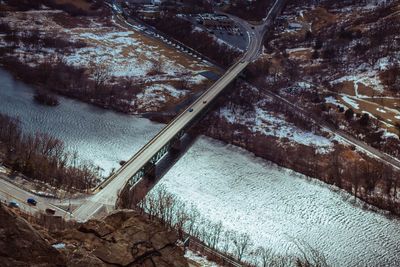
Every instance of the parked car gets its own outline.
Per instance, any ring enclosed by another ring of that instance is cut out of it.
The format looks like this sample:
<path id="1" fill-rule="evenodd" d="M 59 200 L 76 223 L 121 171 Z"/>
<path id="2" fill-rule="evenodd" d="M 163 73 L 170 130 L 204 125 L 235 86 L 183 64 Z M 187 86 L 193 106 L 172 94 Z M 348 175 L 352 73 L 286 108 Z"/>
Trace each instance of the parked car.
<path id="1" fill-rule="evenodd" d="M 31 205 L 36 206 L 37 202 L 34 198 L 28 198 L 27 201 L 27 203 Z"/>
<path id="2" fill-rule="evenodd" d="M 9 207 L 14 208 L 19 208 L 19 204 L 15 201 L 10 201 L 8 205 Z"/>
<path id="3" fill-rule="evenodd" d="M 191 108 L 190 107 L 189 112 L 193 112 L 193 108 Z"/>
<path id="4" fill-rule="evenodd" d="M 46 208 L 45 211 L 46 213 L 50 215 L 54 215 L 56 211 L 55 210 L 50 208 Z"/>

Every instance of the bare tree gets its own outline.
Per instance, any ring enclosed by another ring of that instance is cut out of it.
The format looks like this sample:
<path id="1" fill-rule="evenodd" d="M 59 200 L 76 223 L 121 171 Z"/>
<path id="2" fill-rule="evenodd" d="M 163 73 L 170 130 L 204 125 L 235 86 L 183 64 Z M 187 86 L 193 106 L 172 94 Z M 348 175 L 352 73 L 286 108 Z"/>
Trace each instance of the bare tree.
<path id="1" fill-rule="evenodd" d="M 235 233 L 232 237 L 232 241 L 234 245 L 235 249 L 235 254 L 236 258 L 240 261 L 243 257 L 249 248 L 251 244 L 251 240 L 249 235 L 247 233 L 243 233 L 239 234 Z"/>
<path id="2" fill-rule="evenodd" d="M 109 79 L 109 72 L 107 68 L 105 68 L 99 64 L 97 64 L 92 66 L 92 75 L 95 86 L 95 90 L 98 90 L 103 88 L 106 83 Z"/>

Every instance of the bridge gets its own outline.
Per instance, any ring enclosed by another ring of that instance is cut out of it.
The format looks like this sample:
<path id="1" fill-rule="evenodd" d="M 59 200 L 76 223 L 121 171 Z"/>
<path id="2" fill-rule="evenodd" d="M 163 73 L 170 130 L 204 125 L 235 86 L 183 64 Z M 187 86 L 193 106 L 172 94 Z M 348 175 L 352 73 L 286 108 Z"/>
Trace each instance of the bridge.
<path id="1" fill-rule="evenodd" d="M 132 187 L 147 175 L 151 176 L 156 164 L 167 152 L 171 150 L 189 128 L 205 113 L 210 105 L 233 80 L 253 61 L 260 56 L 264 35 L 274 18 L 283 7 L 285 1 L 281 0 L 276 0 L 273 6 L 261 24 L 256 26 L 251 26 L 246 21 L 241 21 L 249 36 L 249 42 L 246 53 L 234 64 L 209 88 L 195 101 L 168 124 L 130 159 L 114 174 L 100 186 L 94 195 L 73 212 L 73 216 L 79 221 L 86 221 L 102 209 L 109 211 L 114 209 L 120 191 L 126 186 Z"/>

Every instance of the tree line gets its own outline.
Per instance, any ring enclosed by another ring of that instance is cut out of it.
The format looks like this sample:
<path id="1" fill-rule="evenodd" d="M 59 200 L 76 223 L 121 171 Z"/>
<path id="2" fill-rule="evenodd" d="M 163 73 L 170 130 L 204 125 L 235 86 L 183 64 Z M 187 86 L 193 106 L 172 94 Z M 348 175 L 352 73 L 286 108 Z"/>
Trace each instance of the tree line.
<path id="1" fill-rule="evenodd" d="M 205 32 L 194 31 L 192 23 L 184 19 L 178 17 L 176 13 L 172 12 L 166 12 L 158 18 L 150 20 L 146 20 L 146 23 L 153 26 L 160 31 L 163 32 L 181 42 L 215 61 L 222 66 L 227 67 L 234 63 L 235 60 L 240 56 L 240 52 L 231 48 L 224 44 L 220 44 L 215 41 L 212 36 L 211 36 Z"/>
<path id="2" fill-rule="evenodd" d="M 4 56 L 0 59 L 3 66 L 21 80 L 34 86 L 41 92 L 56 93 L 81 100 L 101 107 L 115 110 L 120 112 L 129 113 L 132 109 L 132 100 L 136 98 L 136 94 L 142 91 L 144 84 L 140 83 L 136 83 L 132 80 L 125 80 L 120 83 L 109 83 L 111 76 L 108 70 L 98 66 L 89 67 L 91 74 L 83 67 L 74 66 L 67 64 L 63 58 L 44 59 L 46 60 L 33 66 L 23 64 L 17 59 L 12 56 Z"/>
<path id="3" fill-rule="evenodd" d="M 232 0 L 234 1 L 230 1 L 227 11 L 227 12 L 242 18 L 246 20 L 253 21 L 259 21 L 263 19 L 267 14 L 274 1 L 272 0 L 259 0 L 255 1 L 241 0 Z"/>
<path id="4" fill-rule="evenodd" d="M 55 0 L 34 0 L 36 1 L 28 0 L 4 0 L 3 2 L 15 10 L 21 11 L 34 10 L 42 9 L 43 5 L 55 9 L 62 10 L 72 16 L 85 16 L 104 15 L 109 12 L 108 8 L 104 8 L 104 0 L 85 0 L 89 5 L 89 9 L 84 9 L 72 3 L 60 3 Z"/>
<path id="5" fill-rule="evenodd" d="M 326 136 L 319 126 L 303 113 L 299 113 L 282 101 L 271 97 L 266 90 L 275 90 L 269 86 L 257 88 L 242 82 L 236 82 L 235 87 L 229 90 L 229 94 L 219 98 L 213 113 L 205 118 L 198 127 L 198 131 L 204 132 L 208 136 L 242 147 L 265 159 L 311 177 L 315 177 L 327 183 L 336 185 L 368 203 L 400 215 L 400 173 L 389 165 L 362 153 L 354 151 L 355 147 L 343 145 L 337 141 L 333 140 L 332 150 L 321 153 L 314 147 L 300 144 L 292 145 L 290 140 L 251 131 L 253 121 L 247 119 L 248 124 L 230 123 L 221 118 L 219 108 L 226 107 L 234 114 L 248 118 L 256 118 L 255 106 L 269 111 L 279 116 L 283 116 L 286 120 L 302 130 L 314 133 L 321 136 Z M 350 112 L 346 112 L 352 128 L 360 130 L 356 133 L 365 134 L 365 141 L 376 145 L 382 141 L 382 132 L 377 130 L 368 115 L 359 116 L 356 120 Z M 313 116 L 316 120 L 327 121 L 326 113 L 319 110 L 319 116 Z M 396 151 L 396 143 L 388 143 L 386 151 Z M 277 88 L 286 88 L 277 83 Z M 314 97 L 310 94 L 308 101 Z M 291 101 L 291 97 L 286 97 Z"/>
<path id="6" fill-rule="evenodd" d="M 100 175 L 99 168 L 90 162 L 79 160 L 77 153 L 71 153 L 67 151 L 62 141 L 43 133 L 28 134 L 22 132 L 19 120 L 0 113 L 0 150 L 4 156 L 2 159 L 4 164 L 11 168 L 12 171 L 20 172 L 27 176 L 28 179 L 45 183 L 57 188 L 62 188 L 69 191 L 87 191 L 95 186 L 98 182 Z"/>
<path id="7" fill-rule="evenodd" d="M 240 262 L 245 266 L 254 267 L 258 266 L 263 267 L 273 266 L 286 267 L 292 266 L 305 267 L 324 267 L 328 266 L 326 259 L 322 253 L 312 248 L 304 242 L 297 240 L 292 241 L 298 249 L 299 253 L 296 255 L 281 255 L 272 251 L 272 248 L 266 247 L 255 247 L 249 234 L 230 230 L 225 230 L 221 221 L 217 222 L 213 222 L 203 217 L 194 205 L 188 206 L 176 196 L 168 191 L 162 184 L 148 194 L 145 199 L 133 208 L 140 211 L 140 213 L 155 221 L 160 222 L 166 227 L 177 232 L 181 239 L 188 235 L 200 241 L 210 248 L 220 252 Z"/>

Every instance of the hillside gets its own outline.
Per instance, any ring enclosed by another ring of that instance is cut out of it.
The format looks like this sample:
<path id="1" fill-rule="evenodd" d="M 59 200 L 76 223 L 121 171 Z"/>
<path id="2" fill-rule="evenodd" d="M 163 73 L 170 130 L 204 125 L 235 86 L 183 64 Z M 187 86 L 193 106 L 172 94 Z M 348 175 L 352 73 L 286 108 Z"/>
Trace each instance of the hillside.
<path id="1" fill-rule="evenodd" d="M 75 4 L 67 4 L 68 1 L 51 1 L 41 0 L 41 5 L 9 1 L 0 4 L 0 63 L 18 78 L 42 91 L 61 94 L 110 109 L 133 114 L 158 111 L 176 113 L 180 104 L 206 88 L 212 81 L 206 78 L 208 72 L 217 72 L 217 69 L 188 54 L 178 50 L 167 43 L 149 36 L 141 25 L 127 23 L 120 17 L 112 14 L 110 6 L 96 2 L 87 7 L 89 11 L 82 8 L 90 4 L 86 1 L 71 1 Z"/>
<path id="2" fill-rule="evenodd" d="M 261 58 L 247 68 L 246 77 L 251 84 L 239 83 L 221 100 L 218 108 L 203 123 L 203 130 L 210 136 L 245 148 L 259 156 L 312 177 L 316 177 L 328 183 L 333 184 L 374 205 L 398 213 L 400 209 L 398 189 L 400 182 L 400 175 L 390 166 L 378 161 L 368 153 L 362 152 L 335 133 L 339 130 L 386 153 L 398 157 L 400 149 L 399 130 L 400 115 L 398 86 L 399 80 L 400 45 L 399 20 L 399 3 L 395 1 L 378 2 L 372 1 L 367 5 L 362 1 L 290 1 L 283 14 L 279 15 L 271 32 L 266 36 L 264 53 Z M 284 103 L 283 99 L 306 111 L 302 113 Z M 330 128 L 311 122 L 310 117 Z M 279 95 L 280 99 L 271 96 L 271 92 Z"/>
<path id="3" fill-rule="evenodd" d="M 64 230 L 60 231 L 53 230 L 49 232 L 36 224 L 32 225 L 18 215 L 18 210 L 10 210 L 1 204 L 0 209 L 0 258 L 1 266 L 122 266 L 163 266 L 167 267 L 174 266 L 181 267 L 188 266 L 183 249 L 176 245 L 177 237 L 175 233 L 165 229 L 157 223 L 151 222 L 133 211 L 118 211 L 106 217 L 103 221 L 91 220 L 84 224 L 75 226 L 71 225 Z M 41 224 L 41 220 L 30 218 Z M 53 224 L 52 228 L 56 228 Z"/>
<path id="4" fill-rule="evenodd" d="M 16 214 L 0 204 L 0 261 L 2 266 L 8 266 L 12 267 L 19 266 L 66 266 L 66 259 L 62 254 L 50 245 L 48 240 L 25 220 Z"/>

